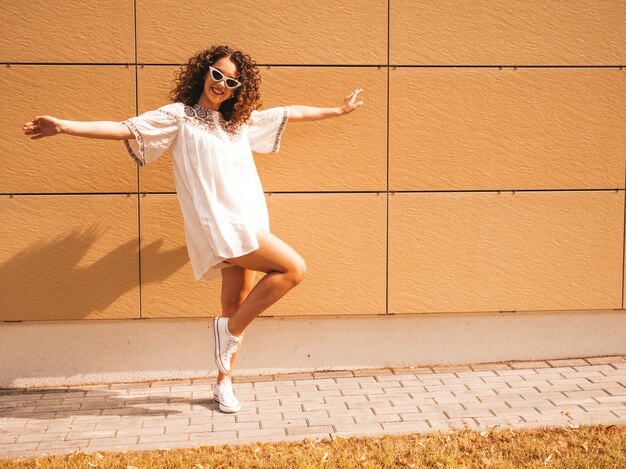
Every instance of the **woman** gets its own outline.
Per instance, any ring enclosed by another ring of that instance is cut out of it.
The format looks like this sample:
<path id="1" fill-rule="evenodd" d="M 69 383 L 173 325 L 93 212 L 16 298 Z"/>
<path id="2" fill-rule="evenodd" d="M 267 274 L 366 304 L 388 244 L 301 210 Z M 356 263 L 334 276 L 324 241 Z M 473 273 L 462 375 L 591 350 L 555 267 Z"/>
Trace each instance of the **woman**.
<path id="1" fill-rule="evenodd" d="M 248 56 L 227 46 L 215 46 L 193 56 L 178 72 L 170 98 L 174 103 L 121 122 L 103 121 L 82 122 L 62 120 L 49 116 L 38 116 L 23 126 L 23 131 L 33 139 L 63 134 L 94 138 L 124 140 L 129 155 L 141 166 L 153 162 L 171 146 L 176 189 L 184 220 L 187 248 L 196 281 L 208 281 L 222 273 L 222 316 L 214 318 L 215 359 L 219 372 L 213 394 L 223 412 L 238 412 L 241 406 L 233 393 L 231 377 L 245 329 L 256 317 L 302 281 L 306 271 L 305 262 L 296 251 L 269 231 L 268 213 L 263 191 L 251 151 L 263 153 L 278 152 L 285 123 L 320 120 L 348 114 L 364 103 L 356 99 L 363 89 L 356 89 L 345 98 L 341 107 L 321 108 L 297 105 L 278 107 L 260 111 L 259 72 L 255 62 Z M 252 288 L 256 271 L 265 272 L 265 276 Z"/>

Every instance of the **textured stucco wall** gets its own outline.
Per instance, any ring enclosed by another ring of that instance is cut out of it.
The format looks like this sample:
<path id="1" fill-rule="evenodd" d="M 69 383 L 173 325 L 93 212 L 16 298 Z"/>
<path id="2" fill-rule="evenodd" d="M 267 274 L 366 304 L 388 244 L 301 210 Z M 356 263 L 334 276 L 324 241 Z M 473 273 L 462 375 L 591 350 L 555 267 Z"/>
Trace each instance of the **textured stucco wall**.
<path id="1" fill-rule="evenodd" d="M 19 132 L 22 123 L 41 113 L 77 120 L 119 120 L 165 104 L 169 83 L 177 66 L 198 50 L 219 42 L 242 48 L 261 64 L 265 107 L 288 104 L 335 106 L 350 88 L 363 87 L 365 106 L 346 118 L 306 124 L 288 124 L 279 155 L 255 155 L 267 196 L 273 231 L 301 253 L 309 265 L 307 280 L 264 314 L 268 316 L 379 315 L 410 313 L 469 313 L 513 311 L 623 310 L 626 74 L 620 67 L 626 55 L 626 3 L 620 0 L 582 0 L 449 2 L 396 0 L 309 3 L 303 2 L 239 2 L 222 9 L 203 1 L 118 0 L 97 4 L 77 0 L 53 3 L 34 0 L 26 7 L 19 2 L 5 2 L 0 20 L 0 164 L 0 320 L 60 320 L 206 317 L 219 314 L 220 279 L 207 285 L 193 282 L 168 155 L 140 170 L 126 154 L 121 143 L 62 137 L 31 142 Z"/>

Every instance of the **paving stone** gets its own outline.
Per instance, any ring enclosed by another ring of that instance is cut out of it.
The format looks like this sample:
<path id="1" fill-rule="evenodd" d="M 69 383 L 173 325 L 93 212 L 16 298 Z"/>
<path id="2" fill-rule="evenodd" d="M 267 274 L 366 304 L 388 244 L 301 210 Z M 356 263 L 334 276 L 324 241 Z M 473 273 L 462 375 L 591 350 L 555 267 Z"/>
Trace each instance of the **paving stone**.
<path id="1" fill-rule="evenodd" d="M 625 362 L 626 358 L 621 356 L 608 356 L 606 357 L 596 357 L 586 358 L 585 360 L 590 363 L 593 364 L 610 364 L 614 363 Z"/>
<path id="2" fill-rule="evenodd" d="M 298 427 L 307 426 L 308 424 L 306 419 L 302 418 L 292 419 L 283 420 L 285 419 L 280 419 L 265 421 L 260 421 L 260 428 L 263 429 L 286 428 L 294 426 Z M 253 427 L 249 429 L 254 429 Z"/>
<path id="3" fill-rule="evenodd" d="M 519 376 L 520 378 L 524 375 L 535 375 L 539 373 L 534 369 L 504 369 L 502 370 L 495 370 L 495 374 L 500 377 L 504 376 L 508 377 L 515 376 Z"/>
<path id="4" fill-rule="evenodd" d="M 388 400 L 381 402 L 373 402 L 369 400 L 366 400 L 362 402 L 358 402 L 347 404 L 347 408 L 351 410 L 356 409 L 370 409 L 374 407 L 381 409 L 386 408 L 392 408 L 391 404 Z"/>
<path id="5" fill-rule="evenodd" d="M 510 366 L 514 369 L 527 368 L 533 369 L 542 368 L 549 368 L 552 366 L 548 362 L 544 361 L 521 361 L 519 362 L 511 362 Z"/>
<path id="6" fill-rule="evenodd" d="M 608 396 L 608 394 L 602 390 L 591 390 L 593 391 L 585 390 L 587 391 L 580 390 L 575 391 L 564 391 L 563 393 L 569 398 L 576 398 L 591 397 Z"/>
<path id="7" fill-rule="evenodd" d="M 73 451 L 80 450 L 87 447 L 89 443 L 90 439 L 81 439 L 83 440 L 61 441 L 51 441 L 41 442 L 37 447 L 37 451 L 52 450 L 63 450 L 59 452 L 66 453 L 70 453 Z"/>
<path id="8" fill-rule="evenodd" d="M 313 373 L 309 372 L 304 372 L 302 373 L 293 373 L 279 374 L 273 376 L 276 381 L 295 380 L 300 380 L 304 381 L 309 380 L 314 378 Z"/>
<path id="9" fill-rule="evenodd" d="M 517 424 L 525 422 L 520 416 L 514 415 L 507 416 L 497 415 L 499 416 L 485 417 L 477 417 L 476 419 L 480 426 L 501 428 L 506 426 L 513 427 Z"/>
<path id="10" fill-rule="evenodd" d="M 342 424 L 354 424 L 354 418 L 350 416 L 336 416 L 332 417 L 325 417 L 327 418 L 319 417 L 320 418 L 315 417 L 307 419 L 308 425 L 313 426 L 320 426 Z"/>
<path id="11" fill-rule="evenodd" d="M 419 433 L 431 431 L 432 428 L 425 419 L 424 421 L 412 421 L 390 422 L 383 422 L 382 426 L 384 430 L 390 433 Z"/>
<path id="12" fill-rule="evenodd" d="M 382 425 L 377 422 L 371 422 L 364 424 L 336 424 L 335 429 L 336 433 L 340 435 L 358 435 L 363 434 L 367 432 L 378 432 L 383 431 Z"/>
<path id="13" fill-rule="evenodd" d="M 433 419 L 434 420 L 444 420 L 448 418 L 446 414 L 442 411 L 434 411 L 432 412 L 419 412 L 417 413 L 413 412 L 405 413 L 403 412 L 399 414 L 402 421 L 421 421 Z"/>
<path id="14" fill-rule="evenodd" d="M 224 431 L 235 430 L 239 428 L 246 428 L 259 429 L 259 422 L 241 422 L 237 423 L 229 421 L 223 421 L 221 422 L 207 422 L 201 425 L 193 425 L 189 427 L 189 431 L 183 431 L 183 433 L 197 434 Z M 175 433 L 177 429 L 172 429 L 171 433 Z"/>
<path id="15" fill-rule="evenodd" d="M 243 429 L 238 431 L 238 438 L 259 438 L 260 441 L 265 441 L 265 438 L 275 436 L 282 437 L 286 435 L 285 428 L 268 428 L 270 429 L 251 430 L 247 429 Z"/>
<path id="16" fill-rule="evenodd" d="M 139 443 L 161 442 L 166 443 L 166 442 L 185 441 L 189 440 L 189 433 L 180 433 L 178 434 L 167 434 L 149 435 L 145 435 L 139 436 Z M 134 437 L 129 437 L 127 438 L 131 439 Z M 95 439 L 91 442 L 96 441 Z"/>
<path id="17" fill-rule="evenodd" d="M 118 430 L 116 429 L 109 430 L 99 430 L 89 431 L 67 432 L 65 439 L 68 440 L 82 439 L 111 438 L 115 437 Z"/>
<path id="18" fill-rule="evenodd" d="M 323 372 L 314 372 L 313 374 L 314 378 L 330 378 L 349 377 L 353 377 L 354 375 L 352 371 L 325 371 Z"/>
<path id="19" fill-rule="evenodd" d="M 464 408 L 459 404 L 438 405 L 436 404 L 428 405 L 430 404 L 419 404 L 418 407 L 421 412 L 436 412 L 450 410 L 464 410 Z"/>
<path id="20" fill-rule="evenodd" d="M 290 426 L 286 428 L 287 435 L 299 435 L 308 436 L 328 434 L 334 431 L 333 426 L 328 425 L 326 426 Z"/>
<path id="21" fill-rule="evenodd" d="M 36 441 L 35 442 L 21 443 L 4 444 L 0 444 L 0 457 L 12 457 L 26 455 L 35 450 L 40 443 Z"/>
<path id="22" fill-rule="evenodd" d="M 401 421 L 399 414 L 381 414 L 377 415 L 374 414 L 370 415 L 358 415 L 354 417 L 356 424 L 365 423 L 371 423 L 376 422 L 376 423 Z"/>
<path id="23" fill-rule="evenodd" d="M 487 409 L 481 409 L 483 410 L 475 409 L 469 410 L 452 410 L 444 412 L 449 419 L 466 418 L 486 417 L 493 416 L 493 413 Z"/>
<path id="24" fill-rule="evenodd" d="M 215 444 L 233 442 L 237 440 L 237 431 L 233 430 L 225 431 L 219 430 L 221 431 L 209 432 L 191 433 L 189 436 L 189 441 L 192 443 L 197 442 L 203 442 L 206 444 Z"/>
<path id="25" fill-rule="evenodd" d="M 328 417 L 328 410 L 315 410 L 314 411 L 304 412 L 303 411 L 299 412 L 287 412 L 283 414 L 285 420 L 295 419 L 302 418 Z"/>
<path id="26" fill-rule="evenodd" d="M 417 405 L 399 405 L 397 406 L 390 406 L 386 407 L 374 406 L 372 407 L 373 411 L 376 415 L 391 414 L 418 412 L 418 408 Z"/>
<path id="27" fill-rule="evenodd" d="M 376 382 L 399 382 L 402 380 L 413 381 L 417 381 L 417 377 L 413 374 L 399 373 L 401 374 L 385 375 L 379 375 L 375 376 Z"/>
<path id="28" fill-rule="evenodd" d="M 32 443 L 34 442 L 39 443 L 45 441 L 64 441 L 68 433 L 53 433 L 51 434 L 37 433 L 35 434 L 22 434 L 17 437 L 15 444 L 28 443 Z"/>
<path id="29" fill-rule="evenodd" d="M 151 426 L 153 427 L 139 428 L 120 428 L 117 432 L 117 437 L 135 436 L 150 435 L 161 434 L 165 433 L 165 427 L 161 426 Z"/>
<path id="30" fill-rule="evenodd" d="M 546 361 L 550 364 L 550 366 L 556 367 L 567 366 L 583 366 L 589 364 L 583 359 L 559 359 L 555 360 L 550 360 Z"/>
<path id="31" fill-rule="evenodd" d="M 482 371 L 487 370 L 491 371 L 507 369 L 511 369 L 510 365 L 506 363 L 484 363 L 480 364 L 474 364 L 469 367 L 474 371 Z"/>
<path id="32" fill-rule="evenodd" d="M 334 378 L 333 382 L 340 383 L 360 383 L 358 384 L 374 383 L 378 382 L 377 377 L 373 376 L 357 376 L 353 377 Z"/>
<path id="33" fill-rule="evenodd" d="M 355 377 L 373 377 L 383 375 L 389 375 L 393 374 L 393 371 L 389 369 L 365 369 L 361 370 L 355 370 L 353 373 Z"/>
<path id="34" fill-rule="evenodd" d="M 451 374 L 458 372 L 472 371 L 472 368 L 468 365 L 451 365 L 449 366 L 437 366 L 431 367 L 435 373 L 444 374 L 448 373 Z"/>

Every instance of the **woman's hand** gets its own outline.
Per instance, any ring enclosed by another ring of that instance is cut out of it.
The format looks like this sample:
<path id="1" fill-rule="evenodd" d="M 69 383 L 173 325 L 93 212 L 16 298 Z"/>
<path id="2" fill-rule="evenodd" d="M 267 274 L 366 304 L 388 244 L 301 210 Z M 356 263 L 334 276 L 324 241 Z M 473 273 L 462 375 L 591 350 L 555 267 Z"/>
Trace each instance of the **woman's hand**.
<path id="1" fill-rule="evenodd" d="M 341 110 L 343 114 L 347 114 L 364 104 L 363 101 L 356 101 L 358 96 L 364 89 L 357 89 L 345 97 L 343 105 L 341 106 Z"/>
<path id="2" fill-rule="evenodd" d="M 30 139 L 37 139 L 58 134 L 62 132 L 61 124 L 61 120 L 50 116 L 37 116 L 31 121 L 24 124 L 22 128 L 23 132 L 27 135 L 31 135 Z"/>

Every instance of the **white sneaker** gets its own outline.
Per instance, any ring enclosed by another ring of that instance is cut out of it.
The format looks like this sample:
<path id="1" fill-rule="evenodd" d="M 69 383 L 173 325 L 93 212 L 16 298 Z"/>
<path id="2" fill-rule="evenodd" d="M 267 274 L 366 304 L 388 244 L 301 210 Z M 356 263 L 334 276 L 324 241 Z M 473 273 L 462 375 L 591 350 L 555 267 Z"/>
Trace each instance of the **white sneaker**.
<path id="1" fill-rule="evenodd" d="M 219 384 L 215 385 L 213 390 L 214 398 L 219 404 L 219 408 L 222 412 L 229 413 L 233 413 L 238 412 L 241 408 L 241 406 L 234 394 L 231 381 L 229 377 L 224 377 Z"/>
<path id="2" fill-rule="evenodd" d="M 228 318 L 222 317 L 216 317 L 214 320 L 214 333 L 215 343 L 214 350 L 216 365 L 221 372 L 225 374 L 230 373 L 231 369 L 230 361 L 232 356 L 237 350 L 242 339 L 234 336 L 230 333 L 227 326 L 228 322 Z"/>

